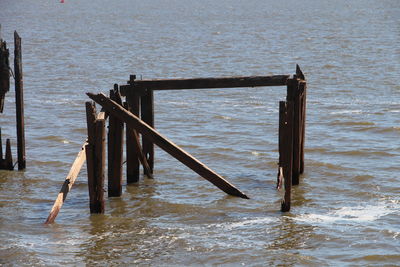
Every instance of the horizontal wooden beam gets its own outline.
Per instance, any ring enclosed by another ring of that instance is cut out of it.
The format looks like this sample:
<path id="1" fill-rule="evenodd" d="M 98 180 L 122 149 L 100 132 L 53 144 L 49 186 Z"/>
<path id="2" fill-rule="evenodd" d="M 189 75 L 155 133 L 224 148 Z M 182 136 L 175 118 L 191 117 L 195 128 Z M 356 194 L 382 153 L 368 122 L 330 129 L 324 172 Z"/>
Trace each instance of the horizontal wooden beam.
<path id="1" fill-rule="evenodd" d="M 289 75 L 276 75 L 272 76 L 250 76 L 234 77 L 212 78 L 202 78 L 180 79 L 171 79 L 139 80 L 135 80 L 130 84 L 121 86 L 121 94 L 126 95 L 125 91 L 131 89 L 140 90 L 169 90 L 192 89 L 224 88 L 249 87 L 276 86 L 282 86 L 286 85 L 286 81 L 289 77 Z"/>
<path id="2" fill-rule="evenodd" d="M 90 98 L 100 105 L 110 113 L 126 123 L 128 128 L 136 129 L 140 133 L 162 149 L 174 157 L 182 163 L 213 184 L 226 193 L 235 196 L 248 199 L 248 197 L 238 189 L 231 184 L 221 176 L 213 171 L 205 165 L 175 144 L 164 137 L 153 128 L 115 102 L 107 97 L 103 94 L 98 94 L 86 93 Z"/>

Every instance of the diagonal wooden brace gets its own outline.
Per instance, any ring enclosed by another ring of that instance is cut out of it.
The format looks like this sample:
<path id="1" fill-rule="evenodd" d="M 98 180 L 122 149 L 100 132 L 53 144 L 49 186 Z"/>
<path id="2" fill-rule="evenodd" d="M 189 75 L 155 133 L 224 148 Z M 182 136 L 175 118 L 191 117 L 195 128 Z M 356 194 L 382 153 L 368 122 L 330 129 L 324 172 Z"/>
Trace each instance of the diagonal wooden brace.
<path id="1" fill-rule="evenodd" d="M 248 199 L 248 197 L 238 189 L 231 184 L 221 176 L 213 171 L 205 165 L 185 151 L 163 136 L 136 116 L 125 109 L 120 105 L 113 101 L 103 94 L 98 94 L 86 93 L 90 98 L 100 105 L 110 113 L 126 123 L 128 127 L 135 129 L 140 133 L 148 138 L 152 142 L 174 157 L 185 165 L 210 182 L 229 195 L 237 196 L 243 198 Z"/>

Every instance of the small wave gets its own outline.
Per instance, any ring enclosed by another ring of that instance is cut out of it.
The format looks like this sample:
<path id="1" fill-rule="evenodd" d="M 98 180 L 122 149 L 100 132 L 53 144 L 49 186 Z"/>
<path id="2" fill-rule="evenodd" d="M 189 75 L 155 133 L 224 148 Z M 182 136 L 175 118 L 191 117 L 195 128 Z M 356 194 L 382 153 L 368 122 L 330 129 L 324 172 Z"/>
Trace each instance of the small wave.
<path id="1" fill-rule="evenodd" d="M 213 224 L 207 225 L 207 228 L 215 228 L 215 227 L 224 229 L 225 230 L 230 230 L 238 228 L 246 227 L 253 225 L 258 225 L 260 224 L 265 225 L 265 224 L 274 222 L 276 219 L 269 217 L 264 217 L 262 218 L 253 218 L 251 219 L 245 218 L 241 221 L 235 222 L 223 223 Z"/>
<path id="2" fill-rule="evenodd" d="M 394 127 L 390 127 L 380 128 L 379 127 L 378 132 L 383 133 L 399 132 L 400 132 L 400 127 L 396 127 L 392 126 Z"/>
<path id="3" fill-rule="evenodd" d="M 361 122 L 354 121 L 335 121 L 331 123 L 331 125 L 344 126 L 373 126 L 376 124 L 372 122 L 360 121 Z"/>
<path id="4" fill-rule="evenodd" d="M 348 114 L 361 114 L 362 112 L 362 110 L 341 110 L 337 111 L 333 111 L 329 113 L 332 115 Z"/>
<path id="5" fill-rule="evenodd" d="M 216 115 L 218 116 L 214 116 L 213 119 L 217 119 L 228 120 L 235 120 L 231 117 L 227 116 Z"/>
<path id="6" fill-rule="evenodd" d="M 328 69 L 333 69 L 337 67 L 331 64 L 326 64 L 321 68 Z"/>
<path id="7" fill-rule="evenodd" d="M 349 150 L 347 151 L 338 151 L 328 152 L 331 154 L 341 155 L 350 156 L 361 156 L 365 157 L 372 156 L 386 157 L 390 157 L 395 156 L 391 153 L 389 153 L 385 151 L 379 151 L 361 150 Z"/>
<path id="8" fill-rule="evenodd" d="M 313 224 L 316 223 L 330 224 L 337 223 L 357 223 L 370 222 L 375 221 L 382 217 L 390 214 L 396 211 L 395 206 L 383 203 L 381 203 L 377 205 L 355 206 L 343 207 L 337 210 L 332 211 L 326 214 L 304 214 L 293 218 L 294 220 Z"/>
<path id="9" fill-rule="evenodd" d="M 49 136 L 41 136 L 37 138 L 37 140 L 41 140 L 52 141 L 58 142 L 66 144 L 68 144 L 71 142 L 61 137 L 52 135 L 47 135 Z"/>

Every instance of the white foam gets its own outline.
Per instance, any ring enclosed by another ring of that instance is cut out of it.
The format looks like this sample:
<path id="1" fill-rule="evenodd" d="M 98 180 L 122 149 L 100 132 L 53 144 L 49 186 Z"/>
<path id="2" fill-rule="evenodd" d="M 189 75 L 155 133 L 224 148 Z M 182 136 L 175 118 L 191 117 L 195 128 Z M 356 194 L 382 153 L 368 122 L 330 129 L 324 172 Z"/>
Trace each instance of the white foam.
<path id="1" fill-rule="evenodd" d="M 388 204 L 380 203 L 376 205 L 355 206 L 343 207 L 337 210 L 332 211 L 325 214 L 304 214 L 293 218 L 294 220 L 306 222 L 311 223 L 328 223 L 326 224 L 335 223 L 358 223 L 371 222 L 377 220 L 382 217 L 392 213 L 396 212 L 396 208 Z"/>
<path id="2" fill-rule="evenodd" d="M 266 223 L 270 223 L 276 221 L 276 219 L 269 217 L 263 217 L 261 218 L 254 218 L 250 219 L 244 217 L 242 221 L 225 223 L 215 224 L 211 224 L 206 227 L 209 228 L 213 228 L 215 227 L 222 228 L 225 230 L 232 230 L 238 228 L 247 227 L 251 225 L 253 226 L 256 225 L 260 224 L 264 226 L 265 226 Z"/>
<path id="3" fill-rule="evenodd" d="M 336 111 L 330 112 L 331 115 L 340 114 L 361 114 L 362 112 L 362 110 L 338 110 L 340 111 Z"/>

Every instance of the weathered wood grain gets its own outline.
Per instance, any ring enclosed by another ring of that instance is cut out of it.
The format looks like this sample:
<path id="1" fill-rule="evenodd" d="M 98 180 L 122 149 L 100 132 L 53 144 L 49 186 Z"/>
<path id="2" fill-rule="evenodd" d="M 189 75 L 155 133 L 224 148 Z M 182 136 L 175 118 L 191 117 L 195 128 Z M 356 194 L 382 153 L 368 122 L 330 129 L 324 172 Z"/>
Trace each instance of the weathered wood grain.
<path id="1" fill-rule="evenodd" d="M 98 94 L 86 93 L 90 98 L 102 106 L 108 111 L 118 117 L 130 127 L 137 130 L 140 133 L 145 136 L 155 144 L 177 159 L 185 165 L 216 186 L 228 194 L 244 198 L 248 198 L 247 196 L 227 181 L 221 176 L 216 173 L 195 158 L 160 134 L 158 132 L 134 115 L 126 110 L 115 102 L 108 98 L 103 94 Z"/>

